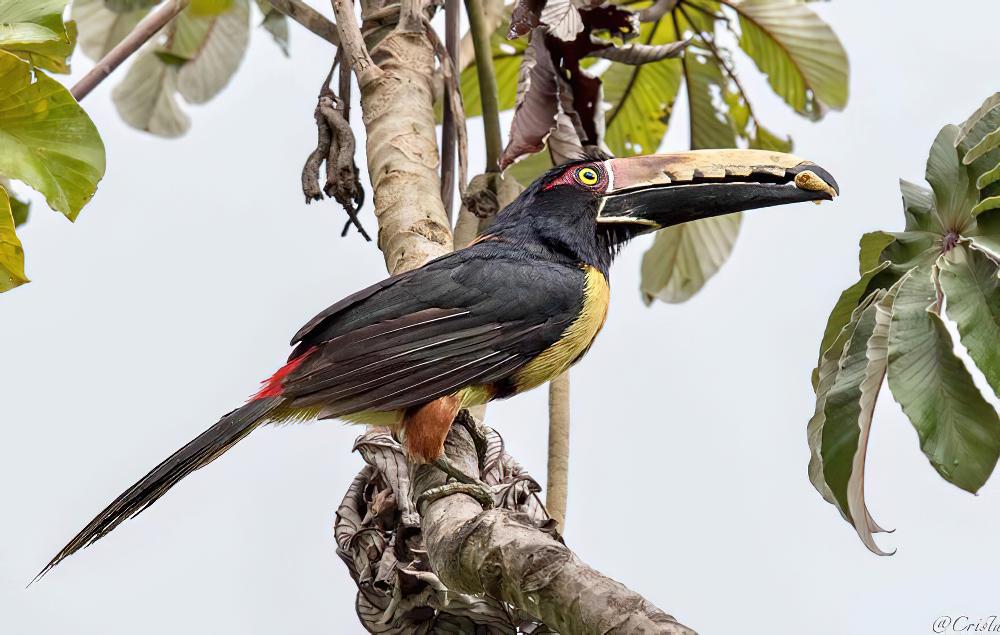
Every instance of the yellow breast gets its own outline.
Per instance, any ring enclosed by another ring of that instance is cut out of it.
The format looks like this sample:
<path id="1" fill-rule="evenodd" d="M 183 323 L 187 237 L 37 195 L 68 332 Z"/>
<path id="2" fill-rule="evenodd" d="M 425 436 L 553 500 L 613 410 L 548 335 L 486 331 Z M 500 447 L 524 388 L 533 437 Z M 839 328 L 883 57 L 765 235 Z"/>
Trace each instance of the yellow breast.
<path id="1" fill-rule="evenodd" d="M 610 296 L 608 281 L 600 271 L 586 264 L 584 268 L 586 278 L 582 311 L 563 334 L 559 341 L 549 347 L 517 373 L 515 383 L 519 393 L 538 386 L 562 374 L 586 352 L 594 340 L 605 322 Z"/>

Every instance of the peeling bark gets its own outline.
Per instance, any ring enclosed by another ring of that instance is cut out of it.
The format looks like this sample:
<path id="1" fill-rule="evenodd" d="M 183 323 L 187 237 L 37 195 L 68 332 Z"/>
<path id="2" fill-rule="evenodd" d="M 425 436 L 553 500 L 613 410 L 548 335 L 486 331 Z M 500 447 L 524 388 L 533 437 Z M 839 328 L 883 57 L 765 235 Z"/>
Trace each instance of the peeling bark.
<path id="1" fill-rule="evenodd" d="M 392 273 L 407 271 L 452 250 L 452 235 L 440 194 L 439 159 L 433 108 L 432 80 L 435 62 L 434 51 L 418 18 L 416 29 L 394 29 L 368 55 L 351 4 L 346 0 L 334 0 L 334 9 L 341 37 L 360 87 L 363 119 L 367 134 L 367 152 L 369 173 L 374 193 L 375 214 L 379 225 L 378 244 L 384 255 L 388 270 Z"/>

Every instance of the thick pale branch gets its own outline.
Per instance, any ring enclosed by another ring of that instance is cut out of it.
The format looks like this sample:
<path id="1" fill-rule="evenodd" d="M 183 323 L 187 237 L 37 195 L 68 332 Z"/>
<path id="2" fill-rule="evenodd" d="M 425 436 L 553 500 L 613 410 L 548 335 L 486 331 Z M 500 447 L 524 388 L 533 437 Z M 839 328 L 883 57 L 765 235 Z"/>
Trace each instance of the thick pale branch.
<path id="1" fill-rule="evenodd" d="M 366 86 L 377 79 L 383 74 L 371 57 L 365 44 L 354 10 L 354 4 L 349 0 L 332 0 L 332 4 L 340 40 L 357 78 L 363 94 Z"/>
<path id="2" fill-rule="evenodd" d="M 74 98 L 79 102 L 84 98 L 130 56 L 151 39 L 169 22 L 189 4 L 189 0 L 170 0 L 138 23 L 132 31 L 118 44 L 111 50 L 85 75 L 72 87 L 71 92 Z"/>
<path id="3" fill-rule="evenodd" d="M 269 0 L 272 7 L 310 31 L 334 45 L 339 46 L 340 41 L 336 25 L 320 13 L 300 0 Z"/>
<path id="4" fill-rule="evenodd" d="M 694 633 L 642 597 L 583 563 L 567 546 L 555 538 L 551 530 L 537 526 L 527 515 L 502 509 L 485 510 L 469 496 L 457 494 L 425 504 L 421 511 L 423 540 L 432 568 L 449 589 L 462 593 L 487 595 L 521 608 L 559 632 L 579 634 L 602 633 L 639 633 L 689 635 Z M 478 457 L 470 435 L 464 427 L 455 425 L 446 442 L 446 453 L 453 464 L 467 473 L 479 473 Z M 413 484 L 415 496 L 443 483 L 443 477 L 434 468 L 422 467 L 416 473 Z"/>

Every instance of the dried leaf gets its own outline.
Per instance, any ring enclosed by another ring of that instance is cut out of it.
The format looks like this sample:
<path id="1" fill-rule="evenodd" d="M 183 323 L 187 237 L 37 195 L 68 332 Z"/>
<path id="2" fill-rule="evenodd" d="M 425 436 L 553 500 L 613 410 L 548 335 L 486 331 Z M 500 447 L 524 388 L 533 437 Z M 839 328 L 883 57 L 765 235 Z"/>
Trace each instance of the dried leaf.
<path id="1" fill-rule="evenodd" d="M 571 0 L 547 0 L 539 18 L 540 23 L 547 27 L 546 32 L 554 37 L 564 41 L 573 41 L 585 29 L 580 12 Z"/>
<path id="2" fill-rule="evenodd" d="M 682 54 L 690 39 L 666 44 L 656 45 L 650 45 L 639 43 L 602 48 L 593 52 L 591 56 L 605 59 L 629 65 L 640 65 L 678 57 Z"/>
<path id="3" fill-rule="evenodd" d="M 545 0 L 517 0 L 511 15 L 510 26 L 507 35 L 507 39 L 516 39 L 530 32 L 540 24 L 539 17 L 545 5 Z"/>
<path id="4" fill-rule="evenodd" d="M 518 95 L 508 143 L 501 156 L 500 165 L 502 169 L 528 154 L 537 152 L 543 148 L 546 140 L 556 125 L 556 120 L 561 111 L 560 98 L 560 81 L 550 53 L 546 47 L 544 34 L 540 28 L 532 32 L 530 44 L 523 55 L 518 81 Z"/>

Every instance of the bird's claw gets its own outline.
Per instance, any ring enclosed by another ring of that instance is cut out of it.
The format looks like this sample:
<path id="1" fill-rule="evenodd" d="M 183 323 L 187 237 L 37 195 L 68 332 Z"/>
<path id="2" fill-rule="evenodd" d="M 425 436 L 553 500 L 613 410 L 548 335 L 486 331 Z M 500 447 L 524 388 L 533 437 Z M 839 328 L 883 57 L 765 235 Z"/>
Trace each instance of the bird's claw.
<path id="1" fill-rule="evenodd" d="M 487 484 L 478 479 L 467 474 L 458 468 L 444 455 L 435 460 L 432 464 L 457 482 L 445 484 L 428 490 L 418 497 L 417 502 L 418 510 L 424 502 L 431 502 L 455 493 L 467 494 L 479 502 L 486 510 L 495 506 L 493 492 Z"/>
<path id="2" fill-rule="evenodd" d="M 463 483 L 453 482 L 429 489 L 418 497 L 416 504 L 418 509 L 422 509 L 422 504 L 428 504 L 454 494 L 465 494 L 472 497 L 486 509 L 492 509 L 495 505 L 491 489 L 482 481 L 474 483 Z"/>

